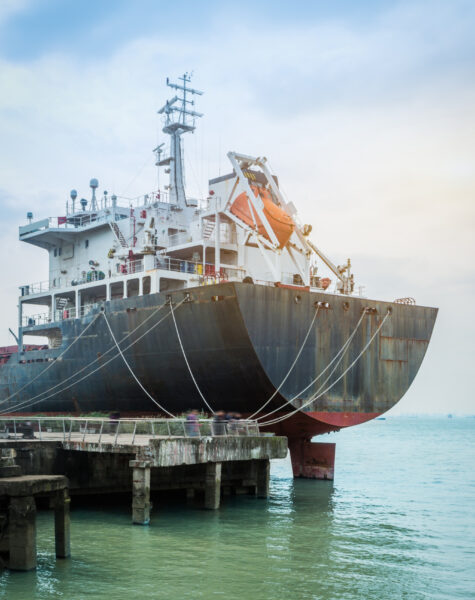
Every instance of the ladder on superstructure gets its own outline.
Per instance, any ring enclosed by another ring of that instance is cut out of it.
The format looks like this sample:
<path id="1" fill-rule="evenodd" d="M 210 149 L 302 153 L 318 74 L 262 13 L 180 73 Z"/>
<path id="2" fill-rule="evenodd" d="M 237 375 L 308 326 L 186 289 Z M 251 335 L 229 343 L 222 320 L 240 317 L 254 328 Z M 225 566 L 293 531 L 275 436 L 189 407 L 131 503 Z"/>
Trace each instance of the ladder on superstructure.
<path id="1" fill-rule="evenodd" d="M 128 246 L 124 236 L 115 221 L 110 221 L 109 224 L 111 229 L 114 234 L 115 237 L 118 242 L 123 248 L 127 248 Z"/>

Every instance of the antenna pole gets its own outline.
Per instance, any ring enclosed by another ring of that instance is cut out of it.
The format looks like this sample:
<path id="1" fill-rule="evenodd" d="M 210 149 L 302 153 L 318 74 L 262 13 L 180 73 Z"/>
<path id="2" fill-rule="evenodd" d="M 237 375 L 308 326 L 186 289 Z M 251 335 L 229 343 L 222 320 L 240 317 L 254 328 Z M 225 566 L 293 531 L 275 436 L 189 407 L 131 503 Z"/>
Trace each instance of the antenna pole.
<path id="1" fill-rule="evenodd" d="M 158 151 L 161 146 L 154 150 L 157 154 L 157 167 L 168 165 L 170 174 L 169 189 L 170 203 L 175 204 L 182 208 L 186 207 L 186 199 L 184 181 L 184 168 L 182 154 L 181 135 L 195 130 L 195 119 L 203 116 L 203 114 L 189 109 L 188 105 L 194 106 L 194 101 L 189 99 L 189 96 L 202 95 L 202 91 L 187 86 L 191 80 L 191 74 L 186 73 L 178 79 L 182 84 L 171 83 L 168 77 L 166 81 L 168 86 L 178 93 L 160 109 L 157 113 L 165 115 L 165 120 L 163 132 L 170 136 L 170 155 L 162 160 Z"/>

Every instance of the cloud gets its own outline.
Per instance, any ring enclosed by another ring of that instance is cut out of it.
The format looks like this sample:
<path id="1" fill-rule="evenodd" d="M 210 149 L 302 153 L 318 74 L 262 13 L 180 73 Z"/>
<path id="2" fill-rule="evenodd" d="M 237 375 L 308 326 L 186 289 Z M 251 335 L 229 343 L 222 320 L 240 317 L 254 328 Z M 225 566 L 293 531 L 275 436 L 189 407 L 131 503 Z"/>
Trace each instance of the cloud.
<path id="1" fill-rule="evenodd" d="M 31 4 L 31 0 L 3 0 L 0 4 L 0 27 L 13 16 L 26 10 Z"/>
<path id="2" fill-rule="evenodd" d="M 216 11 L 200 34 L 182 35 L 177 28 L 161 29 L 155 37 L 136 30 L 106 53 L 82 55 L 80 48 L 43 53 L 30 60 L 14 61 L 0 57 L 0 156 L 4 253 L 20 246 L 15 239 L 19 216 L 31 210 L 39 217 L 64 213 L 64 205 L 71 187 L 88 197 L 88 180 L 95 175 L 106 189 L 129 196 L 150 191 L 157 180 L 151 151 L 161 130 L 155 113 L 166 97 L 164 78 L 195 68 L 194 84 L 205 91 L 196 108 L 206 114 L 196 134 L 185 139 L 189 194 L 206 196 L 208 178 L 229 169 L 224 155 L 229 149 L 268 156 L 289 199 L 296 203 L 303 221 L 314 224 L 314 240 L 339 264 L 351 255 L 357 276 L 369 295 L 390 299 L 413 294 L 420 303 L 442 305 L 431 363 L 422 368 L 427 386 L 443 366 L 451 322 L 458 332 L 457 346 L 465 357 L 471 356 L 465 336 L 474 331 L 453 310 L 453 300 L 468 307 L 473 301 L 473 289 L 465 283 L 473 276 L 474 172 L 475 81 L 473 77 L 474 42 L 470 26 L 475 9 L 470 2 L 440 3 L 396 3 L 361 22 L 336 14 L 299 23 L 278 18 L 252 21 L 234 20 L 228 8 Z M 7 280 L 20 284 L 39 277 L 37 264 L 32 262 L 32 249 L 23 244 L 17 263 L 7 272 Z M 15 322 L 15 290 L 2 291 L 2 306 L 8 306 L 0 324 L 4 331 Z M 427 407 L 429 400 L 414 397 L 411 390 L 405 402 Z M 456 384 L 461 398 L 467 392 L 462 376 Z M 96 31 L 109 29 L 106 21 L 94 24 Z M 114 27 L 120 22 L 122 13 L 113 14 Z M 48 276 L 44 257 L 42 277 Z"/>

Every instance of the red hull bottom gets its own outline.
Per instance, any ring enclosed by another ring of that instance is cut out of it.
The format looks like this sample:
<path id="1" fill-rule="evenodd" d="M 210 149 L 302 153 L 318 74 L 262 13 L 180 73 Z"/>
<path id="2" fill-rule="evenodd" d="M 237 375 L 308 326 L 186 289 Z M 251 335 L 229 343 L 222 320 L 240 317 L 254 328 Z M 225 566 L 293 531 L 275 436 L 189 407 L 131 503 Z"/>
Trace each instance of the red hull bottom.
<path id="1" fill-rule="evenodd" d="M 274 425 L 262 426 L 264 430 L 273 432 L 277 435 L 287 436 L 294 477 L 315 479 L 334 480 L 335 443 L 311 442 L 313 437 L 365 422 L 374 419 L 382 413 L 367 413 L 345 412 L 338 413 L 322 412 L 311 412 L 307 413 L 298 413 Z M 274 414 L 274 418 L 282 415 Z"/>
<path id="2" fill-rule="evenodd" d="M 327 480 L 334 480 L 335 447 L 335 443 L 320 443 L 308 442 L 301 438 L 289 438 L 289 448 L 291 459 L 293 474 L 294 478 L 303 478 Z"/>

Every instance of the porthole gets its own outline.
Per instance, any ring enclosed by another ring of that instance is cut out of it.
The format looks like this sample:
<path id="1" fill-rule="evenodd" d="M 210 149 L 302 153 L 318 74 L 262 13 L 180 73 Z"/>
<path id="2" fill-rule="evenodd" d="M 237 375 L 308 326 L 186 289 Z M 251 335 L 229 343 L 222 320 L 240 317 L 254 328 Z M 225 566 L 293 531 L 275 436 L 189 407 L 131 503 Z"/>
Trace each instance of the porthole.
<path id="1" fill-rule="evenodd" d="M 301 297 L 302 296 L 299 295 L 295 296 L 294 301 L 297 305 L 298 304 L 301 302 Z"/>

